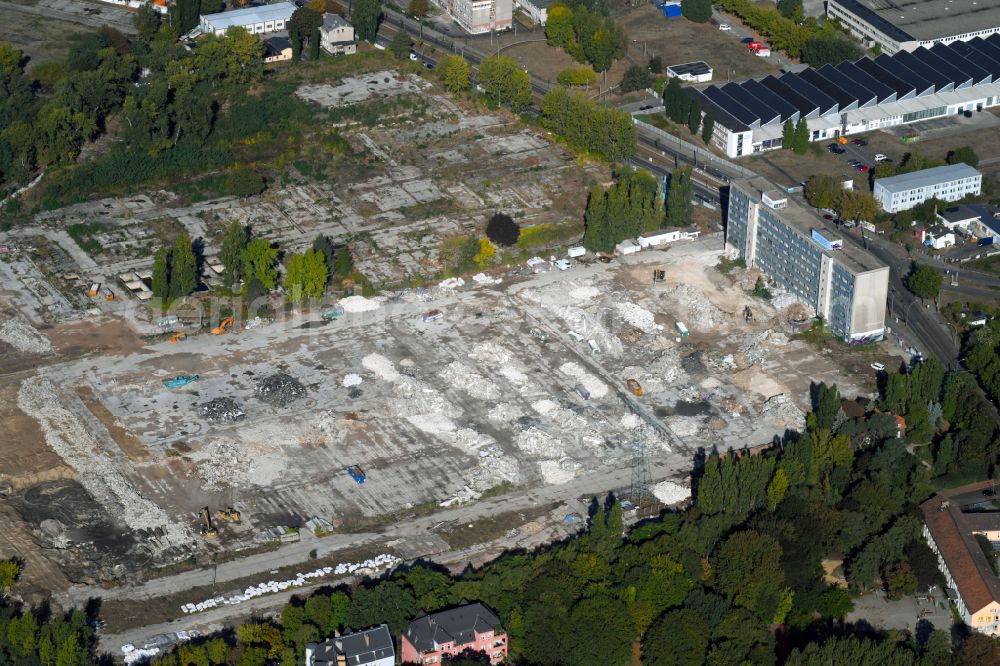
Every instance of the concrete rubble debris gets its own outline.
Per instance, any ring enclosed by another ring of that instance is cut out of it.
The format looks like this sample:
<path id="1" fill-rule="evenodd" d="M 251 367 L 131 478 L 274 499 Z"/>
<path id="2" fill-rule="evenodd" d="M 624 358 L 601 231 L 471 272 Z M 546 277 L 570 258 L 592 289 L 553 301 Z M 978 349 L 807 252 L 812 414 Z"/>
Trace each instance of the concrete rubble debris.
<path id="1" fill-rule="evenodd" d="M 546 483 L 556 485 L 572 481 L 576 476 L 581 467 L 580 463 L 568 457 L 564 457 L 557 460 L 544 460 L 539 463 L 539 469 Z"/>
<path id="2" fill-rule="evenodd" d="M 362 365 L 368 370 L 372 372 L 380 378 L 386 381 L 393 382 L 399 381 L 401 376 L 394 366 L 391 360 L 380 354 L 376 353 L 371 353 L 362 358 Z"/>
<path id="3" fill-rule="evenodd" d="M 675 504 L 687 500 L 691 498 L 691 489 L 671 481 L 664 481 L 657 484 L 653 487 L 653 493 L 657 500 L 667 505 Z"/>
<path id="4" fill-rule="evenodd" d="M 361 376 L 355 373 L 349 373 L 344 376 L 342 383 L 342 387 L 348 388 L 357 386 L 361 385 L 363 381 Z"/>
<path id="5" fill-rule="evenodd" d="M 805 425 L 805 415 L 785 394 L 779 394 L 770 397 L 764 403 L 761 409 L 762 414 L 780 423 L 784 423 L 790 429 L 802 431 Z"/>
<path id="6" fill-rule="evenodd" d="M 306 390 L 300 381 L 284 373 L 277 373 L 257 381 L 255 388 L 255 394 L 258 399 L 274 407 L 285 407 L 306 395 Z"/>
<path id="7" fill-rule="evenodd" d="M 635 344 L 640 340 L 643 334 L 641 330 L 631 327 L 627 327 L 618 332 L 619 339 L 628 344 Z"/>
<path id="8" fill-rule="evenodd" d="M 377 298 L 371 299 L 358 295 L 353 295 L 343 299 L 338 303 L 346 313 L 356 313 L 376 310 L 382 305 L 382 301 Z"/>
<path id="9" fill-rule="evenodd" d="M 480 375 L 464 364 L 458 361 L 453 361 L 440 373 L 442 378 L 456 388 L 463 390 L 475 399 L 493 401 L 498 400 L 501 395 L 500 387 L 493 381 Z"/>
<path id="10" fill-rule="evenodd" d="M 465 285 L 465 280 L 460 277 L 454 277 L 443 280 L 437 285 L 439 289 L 448 290 L 456 289 Z"/>
<path id="11" fill-rule="evenodd" d="M 51 353 L 52 349 L 50 341 L 22 318 L 18 316 L 12 316 L 6 315 L 0 323 L 0 341 L 7 343 L 20 352 L 31 354 L 46 354 Z"/>
<path id="12" fill-rule="evenodd" d="M 675 301 L 681 309 L 678 315 L 687 325 L 702 329 L 714 328 L 726 322 L 729 318 L 703 295 L 696 287 L 686 284 L 678 284 L 670 291 L 665 293 L 661 296 Z"/>
<path id="13" fill-rule="evenodd" d="M 116 458 L 98 436 L 69 408 L 78 402 L 73 398 L 58 393 L 55 386 L 48 378 L 36 375 L 23 381 L 17 395 L 17 406 L 21 411 L 37 420 L 47 443 L 67 465 L 76 470 L 79 483 L 100 503 L 111 511 L 117 520 L 133 530 L 161 531 L 167 544 L 179 544 L 188 541 L 188 530 L 170 520 L 161 508 L 140 494 L 128 479 L 123 470 L 130 467 L 127 462 Z"/>
<path id="14" fill-rule="evenodd" d="M 570 362 L 560 366 L 560 371 L 585 387 L 592 398 L 601 398 L 608 394 L 608 388 L 606 384 L 592 374 L 583 369 L 578 363 Z"/>
<path id="15" fill-rule="evenodd" d="M 597 287 L 591 286 L 582 286 L 574 289 L 569 292 L 570 297 L 579 300 L 589 300 L 600 295 L 600 291 Z"/>
<path id="16" fill-rule="evenodd" d="M 616 303 L 615 307 L 620 317 L 631 326 L 645 333 L 655 332 L 657 326 L 655 322 L 655 318 L 653 314 L 647 310 L 631 302 L 626 301 Z"/>
<path id="17" fill-rule="evenodd" d="M 326 566 L 304 573 L 297 573 L 295 578 L 278 581 L 266 581 L 246 588 L 243 592 L 217 596 L 198 603 L 186 603 L 180 607 L 185 614 L 197 613 L 224 605 L 236 605 L 254 598 L 306 585 L 314 580 L 329 576 L 360 575 L 373 575 L 398 565 L 402 560 L 394 555 L 384 553 L 361 562 L 353 563 L 339 563 L 335 566 Z"/>
<path id="18" fill-rule="evenodd" d="M 503 280 L 500 278 L 496 278 L 489 276 L 484 273 L 476 273 L 472 278 L 476 283 L 484 285 L 493 285 L 500 284 Z"/>
<path id="19" fill-rule="evenodd" d="M 234 399 L 226 397 L 220 397 L 199 405 L 199 411 L 202 417 L 211 422 L 226 423 L 234 423 L 245 417 L 245 412 L 242 408 Z"/>

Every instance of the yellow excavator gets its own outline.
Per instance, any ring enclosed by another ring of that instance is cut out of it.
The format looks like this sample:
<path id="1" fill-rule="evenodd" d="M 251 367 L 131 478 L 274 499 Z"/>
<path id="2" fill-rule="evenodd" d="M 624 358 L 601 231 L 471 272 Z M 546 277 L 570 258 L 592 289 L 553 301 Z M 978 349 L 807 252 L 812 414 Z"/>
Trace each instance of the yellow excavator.
<path id="1" fill-rule="evenodd" d="M 230 507 L 216 511 L 216 517 L 220 520 L 236 523 L 240 523 L 240 512 L 231 507 Z"/>
<path id="2" fill-rule="evenodd" d="M 202 522 L 201 533 L 203 537 L 210 538 L 217 536 L 218 532 L 214 526 L 211 519 L 211 515 L 208 507 L 206 506 L 200 510 L 199 514 Z"/>

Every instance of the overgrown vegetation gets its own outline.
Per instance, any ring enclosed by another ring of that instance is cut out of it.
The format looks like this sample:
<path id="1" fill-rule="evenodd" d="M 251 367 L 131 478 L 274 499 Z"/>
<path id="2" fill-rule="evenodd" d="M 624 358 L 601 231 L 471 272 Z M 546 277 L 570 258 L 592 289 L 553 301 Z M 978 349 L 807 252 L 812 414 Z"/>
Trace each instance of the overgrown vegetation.
<path id="1" fill-rule="evenodd" d="M 634 153 L 637 143 L 637 131 L 630 115 L 620 110 L 600 105 L 589 99 L 580 92 L 571 92 L 562 87 L 557 87 L 545 95 L 541 101 L 542 124 L 576 150 L 597 156 L 609 162 L 624 162 Z"/>
<path id="2" fill-rule="evenodd" d="M 545 34 L 549 44 L 563 49 L 578 62 L 591 64 L 597 72 L 607 71 L 615 60 L 624 56 L 626 49 L 626 37 L 616 28 L 612 19 L 608 17 L 608 5 L 602 0 L 569 0 L 563 3 L 557 4 L 548 9 L 545 27 Z"/>

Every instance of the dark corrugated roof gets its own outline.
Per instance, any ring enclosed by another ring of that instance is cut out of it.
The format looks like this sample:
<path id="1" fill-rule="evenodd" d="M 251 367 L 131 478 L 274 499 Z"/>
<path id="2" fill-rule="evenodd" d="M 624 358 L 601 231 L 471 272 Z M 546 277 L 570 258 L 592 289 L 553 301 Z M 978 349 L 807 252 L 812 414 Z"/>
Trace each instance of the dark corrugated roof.
<path id="1" fill-rule="evenodd" d="M 836 3 L 862 19 L 894 41 L 898 42 L 915 41 L 915 38 L 892 23 L 881 17 L 879 14 L 855 0 L 836 0 Z"/>
<path id="2" fill-rule="evenodd" d="M 367 630 L 346 634 L 323 642 L 309 646 L 313 652 L 313 663 L 306 666 L 335 666 L 337 662 L 337 657 L 341 655 L 346 657 L 348 666 L 365 666 L 387 658 L 395 659 L 394 642 L 387 626 L 383 624 Z"/>

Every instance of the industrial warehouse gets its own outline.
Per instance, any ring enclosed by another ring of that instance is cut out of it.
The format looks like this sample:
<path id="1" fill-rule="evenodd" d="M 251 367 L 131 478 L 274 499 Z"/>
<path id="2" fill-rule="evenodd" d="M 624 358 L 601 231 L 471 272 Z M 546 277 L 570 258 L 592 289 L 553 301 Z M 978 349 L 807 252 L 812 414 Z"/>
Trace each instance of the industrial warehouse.
<path id="1" fill-rule="evenodd" d="M 837 20 L 869 48 L 877 46 L 885 53 L 893 54 L 901 50 L 912 51 L 919 47 L 983 37 L 1000 32 L 1000 2 L 995 0 L 924 0 L 897 3 L 884 0 L 827 0 L 826 11 L 828 16 Z"/>
<path id="2" fill-rule="evenodd" d="M 975 111 L 1000 104 L 1000 34 L 909 51 L 829 65 L 739 82 L 683 88 L 716 123 L 712 142 L 731 158 L 781 148 L 784 122 L 806 120 L 812 142 L 940 117 Z"/>

